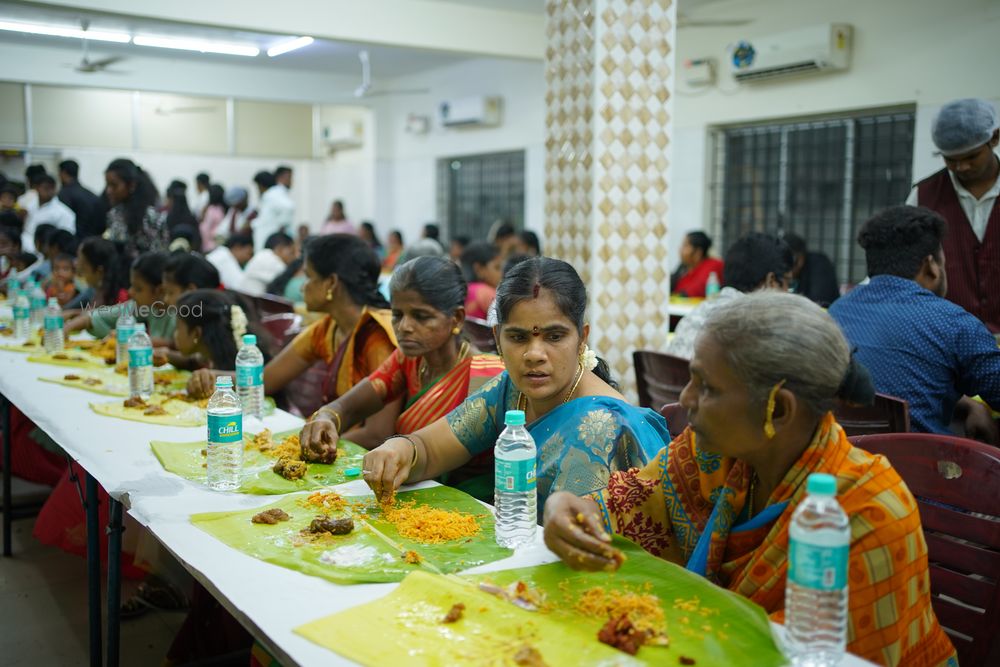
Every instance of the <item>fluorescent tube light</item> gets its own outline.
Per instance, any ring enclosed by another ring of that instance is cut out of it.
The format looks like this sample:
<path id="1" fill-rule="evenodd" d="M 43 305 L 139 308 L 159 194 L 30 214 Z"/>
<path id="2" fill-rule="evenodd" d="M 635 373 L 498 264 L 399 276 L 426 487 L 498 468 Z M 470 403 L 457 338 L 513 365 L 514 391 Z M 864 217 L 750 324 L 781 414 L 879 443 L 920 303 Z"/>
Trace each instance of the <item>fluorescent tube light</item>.
<path id="1" fill-rule="evenodd" d="M 309 36 L 304 36 L 280 43 L 268 49 L 266 54 L 270 57 L 275 57 L 309 45 L 313 43 L 314 39 Z"/>
<path id="2" fill-rule="evenodd" d="M 241 45 L 194 39 L 156 36 L 148 35 L 138 35 L 133 38 L 133 43 L 140 46 L 144 46 L 212 53 L 253 57 L 258 55 L 261 50 L 252 46 Z"/>
<path id="3" fill-rule="evenodd" d="M 126 33 L 96 30 L 83 30 L 79 28 L 67 27 L 45 24 L 34 24 L 0 20 L 0 30 L 50 36 L 84 39 L 99 41 L 122 43 L 128 43 L 132 37 Z"/>

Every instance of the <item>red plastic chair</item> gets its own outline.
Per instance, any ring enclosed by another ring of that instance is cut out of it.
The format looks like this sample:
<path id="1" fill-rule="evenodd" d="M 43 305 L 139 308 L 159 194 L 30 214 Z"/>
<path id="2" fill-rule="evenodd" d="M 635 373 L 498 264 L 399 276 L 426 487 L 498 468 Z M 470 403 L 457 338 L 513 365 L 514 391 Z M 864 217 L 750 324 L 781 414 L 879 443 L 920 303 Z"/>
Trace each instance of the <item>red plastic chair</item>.
<path id="1" fill-rule="evenodd" d="M 937 618 L 953 641 L 962 667 L 1000 665 L 1000 505 L 1000 449 L 971 440 L 951 436 L 906 433 L 859 436 L 851 438 L 855 446 L 887 457 L 917 499 L 929 556 L 932 602 Z"/>
<path id="2" fill-rule="evenodd" d="M 497 353 L 496 341 L 493 334 L 493 331 L 486 321 L 477 318 L 467 317 L 464 322 L 463 329 L 464 334 L 477 349 L 484 353 Z"/>
<path id="3" fill-rule="evenodd" d="M 261 326 L 267 331 L 271 338 L 271 342 L 273 349 L 271 350 L 272 356 L 277 354 L 301 329 L 301 316 L 294 313 L 280 313 L 263 316 L 261 320 Z"/>
<path id="4" fill-rule="evenodd" d="M 833 410 L 835 417 L 848 436 L 854 436 L 889 433 L 906 433 L 910 431 L 909 409 L 907 401 L 883 394 L 876 394 L 873 406 L 857 406 L 841 404 Z"/>
<path id="5" fill-rule="evenodd" d="M 268 294 L 253 295 L 235 290 L 231 290 L 243 298 L 251 303 L 261 317 L 274 314 L 294 312 L 294 303 L 286 298 Z"/>
<path id="6" fill-rule="evenodd" d="M 649 350 L 636 350 L 633 355 L 639 405 L 655 409 L 659 406 L 678 402 L 681 392 L 690 380 L 689 360 Z"/>
<path id="7" fill-rule="evenodd" d="M 668 430 L 672 438 L 675 438 L 682 433 L 689 423 L 688 418 L 688 411 L 679 403 L 670 403 L 661 407 L 659 411 L 667 422 Z"/>

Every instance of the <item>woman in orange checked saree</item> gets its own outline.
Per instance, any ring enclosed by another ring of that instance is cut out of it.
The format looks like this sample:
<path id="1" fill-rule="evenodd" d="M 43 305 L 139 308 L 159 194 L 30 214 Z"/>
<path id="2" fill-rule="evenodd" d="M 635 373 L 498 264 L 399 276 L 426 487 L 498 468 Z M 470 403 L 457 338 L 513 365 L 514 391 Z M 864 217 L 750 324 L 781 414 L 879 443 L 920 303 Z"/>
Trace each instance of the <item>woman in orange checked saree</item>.
<path id="1" fill-rule="evenodd" d="M 446 415 L 489 380 L 505 370 L 502 361 L 495 355 L 474 353 L 461 335 L 465 314 L 466 282 L 457 266 L 445 258 L 421 256 L 395 269 L 390 285 L 392 323 L 399 347 L 375 372 L 340 398 L 320 408 L 303 430 L 301 436 L 303 451 L 309 456 L 323 458 L 342 433 L 390 403 L 398 403 L 395 433 L 410 434 Z M 492 496 L 493 455 L 490 449 L 448 475 L 447 482 L 477 496 Z"/>
<path id="2" fill-rule="evenodd" d="M 813 473 L 827 473 L 837 478 L 838 500 L 850 519 L 848 651 L 878 664 L 914 667 L 956 665 L 955 651 L 932 611 L 926 546 L 915 499 L 886 459 L 853 447 L 829 410 L 835 398 L 857 401 L 874 393 L 867 373 L 850 360 L 849 347 L 836 325 L 819 307 L 796 295 L 760 292 L 741 298 L 714 311 L 696 342 L 690 380 L 680 399 L 689 412 L 690 426 L 644 468 L 613 473 L 606 489 L 583 499 L 563 493 L 552 496 L 545 507 L 545 542 L 573 568 L 614 569 L 616 555 L 608 543 L 607 530 L 628 537 L 655 555 L 677 563 L 761 605 L 778 623 L 784 620 L 785 585 L 789 564 L 789 524 L 794 509 L 805 495 L 807 477 Z M 584 517 L 583 529 L 575 520 L 580 512 Z"/>

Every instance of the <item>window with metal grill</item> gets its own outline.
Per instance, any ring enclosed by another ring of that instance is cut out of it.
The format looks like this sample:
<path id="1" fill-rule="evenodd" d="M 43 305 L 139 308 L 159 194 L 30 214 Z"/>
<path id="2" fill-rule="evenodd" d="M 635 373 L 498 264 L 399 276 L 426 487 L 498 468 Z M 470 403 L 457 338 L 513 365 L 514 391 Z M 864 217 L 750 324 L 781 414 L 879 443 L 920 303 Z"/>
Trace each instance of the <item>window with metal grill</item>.
<path id="1" fill-rule="evenodd" d="M 914 125 L 913 110 L 890 110 L 803 121 L 725 127 L 715 131 L 712 189 L 713 227 L 719 252 L 750 230 L 770 233 L 793 232 L 804 238 L 810 251 L 822 252 L 833 260 L 839 282 L 857 283 L 866 276 L 864 253 L 855 240 L 860 225 L 878 210 L 905 202 L 911 186 Z"/>
<path id="2" fill-rule="evenodd" d="M 437 164 L 438 202 L 439 218 L 449 237 L 465 236 L 473 240 L 485 239 L 490 228 L 499 219 L 514 225 L 515 229 L 522 230 L 525 213 L 524 178 L 525 151 L 512 151 L 503 153 L 463 156 L 439 159 Z"/>

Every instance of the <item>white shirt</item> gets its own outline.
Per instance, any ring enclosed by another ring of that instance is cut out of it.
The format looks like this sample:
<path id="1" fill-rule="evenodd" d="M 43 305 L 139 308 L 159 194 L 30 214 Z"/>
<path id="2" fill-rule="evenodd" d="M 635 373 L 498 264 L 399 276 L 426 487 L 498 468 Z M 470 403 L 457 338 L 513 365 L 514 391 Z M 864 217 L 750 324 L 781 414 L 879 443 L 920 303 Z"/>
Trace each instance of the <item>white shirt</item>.
<path id="1" fill-rule="evenodd" d="M 26 192 L 17 199 L 17 205 L 26 211 L 24 226 L 22 234 L 22 252 L 35 252 L 33 241 L 34 225 L 33 218 L 39 207 L 37 190 L 29 188 Z"/>
<path id="2" fill-rule="evenodd" d="M 963 211 L 968 219 L 977 238 L 982 242 L 984 238 L 990 214 L 997 198 L 1000 194 L 1000 177 L 996 180 L 991 188 L 978 199 L 962 186 L 953 173 L 949 169 L 948 174 L 951 180 Z M 915 185 L 906 201 L 906 205 L 919 206 L 919 192 Z"/>
<path id="3" fill-rule="evenodd" d="M 706 300 L 701 303 L 679 321 L 672 337 L 668 337 L 669 341 L 666 350 L 667 354 L 686 359 L 692 359 L 695 339 L 707 320 L 712 311 L 735 298 L 741 297 L 745 294 L 736 289 L 728 286 L 722 288 L 716 296 Z"/>
<path id="4" fill-rule="evenodd" d="M 227 288 L 239 288 L 243 279 L 243 270 L 229 248 L 225 246 L 219 246 L 209 253 L 205 258 L 218 270 L 222 284 Z"/>
<path id="5" fill-rule="evenodd" d="M 33 230 L 42 224 L 50 224 L 60 229 L 66 230 L 74 234 L 76 233 L 76 213 L 55 196 L 50 201 L 40 206 L 32 218 L 32 226 Z"/>
<path id="6" fill-rule="evenodd" d="M 284 231 L 288 233 L 294 228 L 295 204 L 290 195 L 288 188 L 278 183 L 264 192 L 258 205 L 258 216 L 252 220 L 251 225 L 253 231 L 255 252 L 259 252 L 264 249 L 264 245 L 269 237 L 276 232 Z"/>
<path id="7" fill-rule="evenodd" d="M 283 272 L 288 267 L 277 255 L 273 250 L 265 248 L 254 255 L 244 268 L 242 282 L 234 287 L 242 292 L 256 296 L 266 293 L 266 286 Z"/>
<path id="8" fill-rule="evenodd" d="M 209 193 L 207 189 L 206 190 L 195 195 L 192 210 L 199 223 L 204 214 L 204 211 L 208 204 L 209 198 Z"/>

